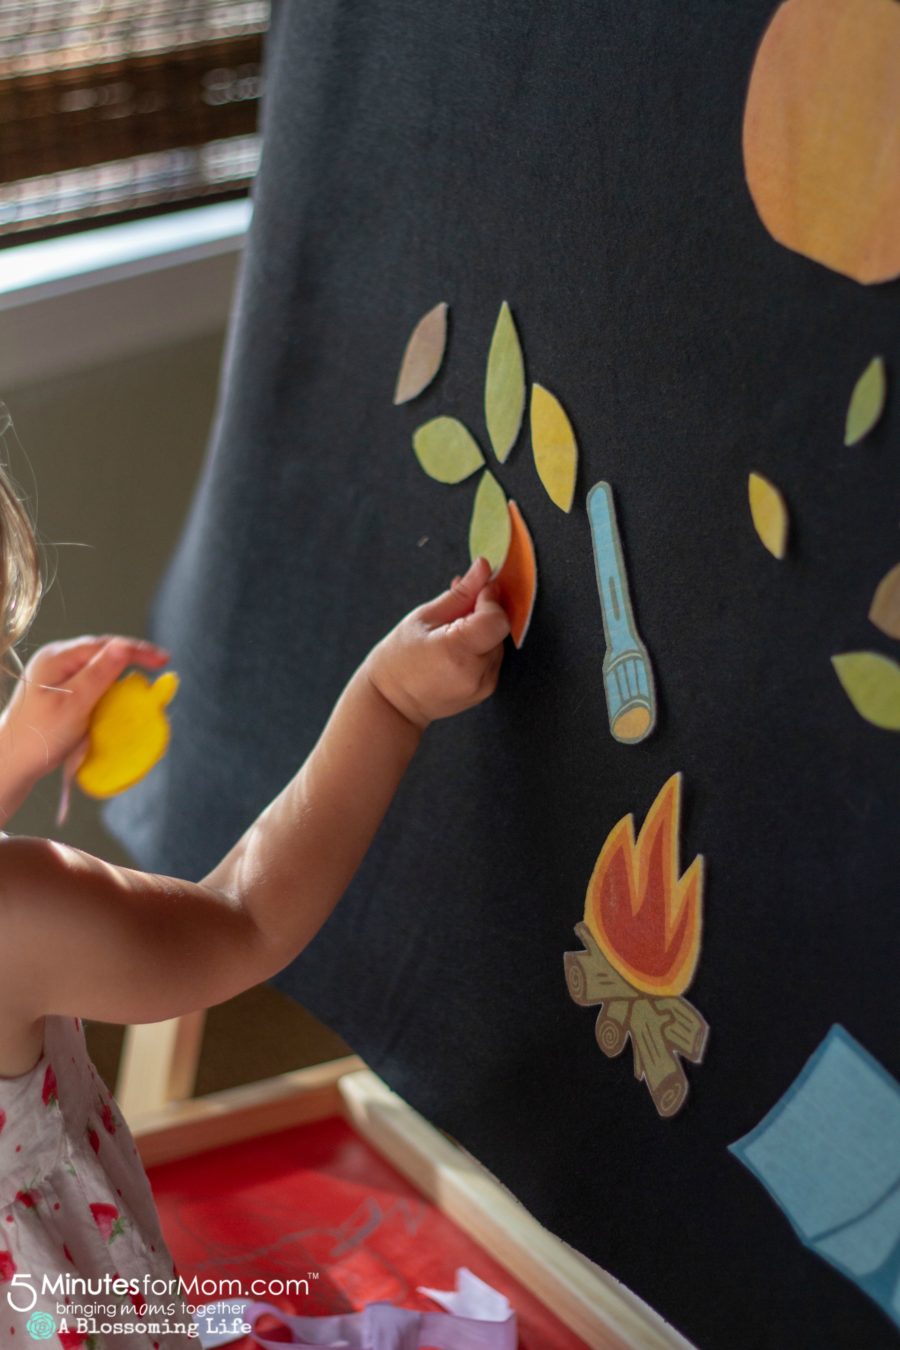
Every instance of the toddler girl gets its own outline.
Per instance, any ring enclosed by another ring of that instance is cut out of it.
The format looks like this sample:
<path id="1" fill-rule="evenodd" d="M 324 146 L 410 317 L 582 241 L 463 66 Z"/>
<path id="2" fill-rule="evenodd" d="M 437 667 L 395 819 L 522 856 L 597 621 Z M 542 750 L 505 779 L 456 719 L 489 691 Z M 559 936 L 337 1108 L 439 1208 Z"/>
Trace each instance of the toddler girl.
<path id="1" fill-rule="evenodd" d="M 64 1277 L 85 1277 L 106 1291 L 70 1301 L 123 1307 L 108 1325 L 141 1327 L 147 1278 L 171 1281 L 174 1270 L 130 1133 L 86 1052 L 81 1018 L 129 1024 L 158 1021 L 218 1003 L 272 976 L 295 958 L 323 924 L 354 874 L 429 723 L 473 706 L 493 693 L 509 626 L 489 583 L 490 565 L 481 558 L 441 596 L 412 611 L 370 652 L 346 687 L 308 760 L 208 876 L 198 883 L 111 865 L 71 847 L 41 838 L 0 837 L 0 1344 L 25 1348 L 31 1338 L 69 1346 L 165 1350 L 196 1343 L 185 1330 L 189 1318 L 152 1315 L 161 1330 L 106 1330 L 92 1341 L 59 1311 L 66 1306 Z M 85 753 L 89 715 L 100 697 L 130 664 L 157 670 L 169 655 L 150 643 L 106 636 L 52 644 L 33 655 L 0 721 L 0 825 L 7 821 L 39 778 L 62 764 L 71 773 Z M 34 616 L 40 592 L 36 547 L 27 517 L 0 470 L 0 658 L 8 656 Z M 146 1296 L 163 1309 L 173 1299 Z"/>

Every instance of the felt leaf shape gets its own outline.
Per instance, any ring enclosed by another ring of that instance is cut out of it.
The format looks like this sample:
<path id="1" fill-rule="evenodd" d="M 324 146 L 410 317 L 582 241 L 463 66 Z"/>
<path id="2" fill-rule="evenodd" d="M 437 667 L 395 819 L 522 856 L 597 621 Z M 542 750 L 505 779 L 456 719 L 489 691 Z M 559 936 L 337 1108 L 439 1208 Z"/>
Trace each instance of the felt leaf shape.
<path id="1" fill-rule="evenodd" d="M 755 57 L 743 120 L 743 154 L 748 187 L 763 224 L 779 243 L 865 285 L 887 281 L 900 274 L 900 174 L 897 170 L 900 138 L 900 7 L 895 0 L 787 0 L 776 9 Z"/>
<path id="2" fill-rule="evenodd" d="M 889 637 L 900 639 L 900 562 L 884 576 L 876 589 L 868 615 L 871 622 Z"/>
<path id="3" fill-rule="evenodd" d="M 434 379 L 442 363 L 446 345 L 448 305 L 442 301 L 420 319 L 409 338 L 401 364 L 393 401 L 395 405 L 404 403 L 418 396 Z"/>
<path id="4" fill-rule="evenodd" d="M 754 526 L 763 544 L 774 557 L 782 560 L 786 553 L 789 517 L 787 508 L 781 493 L 769 480 L 757 473 L 751 473 L 748 482 L 750 508 Z"/>
<path id="5" fill-rule="evenodd" d="M 523 354 L 515 324 L 508 304 L 505 300 L 501 305 L 489 350 L 485 389 L 485 410 L 487 427 L 494 452 L 501 463 L 505 462 L 519 434 L 524 413 L 526 392 Z"/>
<path id="6" fill-rule="evenodd" d="M 511 537 L 507 555 L 496 579 L 498 598 L 509 619 L 512 639 L 516 648 L 521 648 L 530 624 L 537 590 L 537 572 L 535 552 L 532 537 L 515 501 L 509 501 L 508 506 L 511 529 Z"/>
<path id="7" fill-rule="evenodd" d="M 846 652 L 832 657 L 832 663 L 843 687 L 854 707 L 865 720 L 882 729 L 900 731 L 900 664 L 874 651 Z"/>
<path id="8" fill-rule="evenodd" d="M 886 374 L 883 359 L 877 355 L 871 361 L 857 381 L 852 394 L 847 412 L 844 445 L 849 446 L 855 445 L 871 431 L 878 421 L 883 410 L 886 396 Z"/>
<path id="9" fill-rule="evenodd" d="M 512 528 L 505 493 L 490 471 L 486 470 L 481 479 L 475 496 L 469 534 L 469 548 L 472 561 L 482 556 L 489 560 L 494 575 L 502 568 L 510 547 Z"/>
<path id="10" fill-rule="evenodd" d="M 89 749 L 76 775 L 76 782 L 87 795 L 97 798 L 111 797 L 133 786 L 145 776 L 163 756 L 169 744 L 170 728 L 164 710 L 177 691 L 179 680 L 175 672 L 167 672 L 151 683 L 142 672 L 132 672 L 111 686 L 94 707 L 89 726 Z"/>
<path id="11" fill-rule="evenodd" d="M 548 390 L 539 384 L 532 384 L 530 414 L 533 457 L 538 474 L 549 497 L 562 511 L 569 513 L 573 502 L 578 458 L 577 442 L 569 419 L 559 400 Z"/>
<path id="12" fill-rule="evenodd" d="M 446 484 L 456 484 L 468 477 L 485 463 L 483 454 L 475 439 L 462 422 L 449 416 L 440 416 L 418 427 L 413 436 L 413 448 L 420 465 L 431 478 Z"/>

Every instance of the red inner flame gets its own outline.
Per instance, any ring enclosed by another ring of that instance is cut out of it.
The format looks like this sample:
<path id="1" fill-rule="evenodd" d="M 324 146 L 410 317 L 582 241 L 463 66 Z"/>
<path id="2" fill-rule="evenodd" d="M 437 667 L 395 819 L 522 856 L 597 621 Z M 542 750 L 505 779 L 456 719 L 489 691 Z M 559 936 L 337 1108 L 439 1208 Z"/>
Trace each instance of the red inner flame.
<path id="1" fill-rule="evenodd" d="M 611 964 L 634 986 L 649 993 L 670 995 L 682 993 L 692 979 L 699 954 L 703 868 L 702 858 L 696 857 L 682 878 L 678 874 L 678 835 L 680 815 L 680 775 L 676 775 L 666 783 L 656 799 L 635 843 L 632 816 L 625 817 L 611 832 L 598 859 L 587 892 L 585 920 Z"/>

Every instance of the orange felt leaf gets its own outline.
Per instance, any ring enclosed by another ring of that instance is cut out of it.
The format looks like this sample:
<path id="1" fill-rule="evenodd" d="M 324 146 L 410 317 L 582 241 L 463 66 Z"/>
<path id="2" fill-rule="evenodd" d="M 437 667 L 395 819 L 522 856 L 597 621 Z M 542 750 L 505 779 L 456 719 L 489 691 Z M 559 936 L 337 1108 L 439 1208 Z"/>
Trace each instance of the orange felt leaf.
<path id="1" fill-rule="evenodd" d="M 531 535 L 515 501 L 508 501 L 511 529 L 511 540 L 506 559 L 495 581 L 498 591 L 498 597 L 510 621 L 511 634 L 516 648 L 521 648 L 530 624 L 537 590 L 537 572 L 535 552 Z"/>
<path id="2" fill-rule="evenodd" d="M 743 121 L 743 154 L 748 187 L 763 224 L 779 243 L 863 284 L 882 283 L 900 274 L 900 63 L 900 4 L 895 0 L 787 0 L 776 11 L 755 57 Z"/>

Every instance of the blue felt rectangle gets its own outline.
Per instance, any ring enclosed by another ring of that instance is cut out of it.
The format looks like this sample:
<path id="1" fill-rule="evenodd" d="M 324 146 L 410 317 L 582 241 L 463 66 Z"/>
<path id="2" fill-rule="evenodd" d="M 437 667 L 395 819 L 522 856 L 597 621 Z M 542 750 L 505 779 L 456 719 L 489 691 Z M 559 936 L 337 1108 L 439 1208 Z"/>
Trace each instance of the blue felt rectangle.
<path id="1" fill-rule="evenodd" d="M 729 1147 L 763 1184 L 791 1222 L 801 1241 L 857 1283 L 900 1327 L 900 1086 L 844 1028 L 836 1024 L 778 1103 L 752 1131 Z"/>

